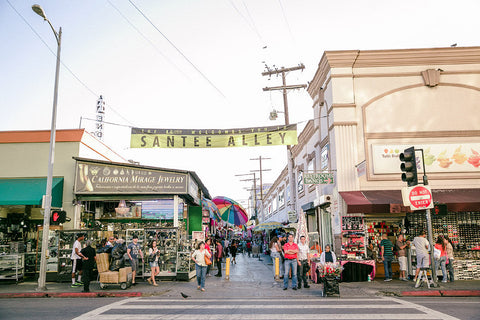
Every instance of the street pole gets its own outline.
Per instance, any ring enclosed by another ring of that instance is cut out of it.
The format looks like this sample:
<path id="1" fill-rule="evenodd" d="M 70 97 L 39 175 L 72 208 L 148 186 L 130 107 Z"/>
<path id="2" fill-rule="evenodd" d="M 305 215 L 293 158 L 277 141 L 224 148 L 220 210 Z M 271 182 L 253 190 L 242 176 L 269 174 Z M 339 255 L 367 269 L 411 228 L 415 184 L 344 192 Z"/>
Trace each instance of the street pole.
<path id="1" fill-rule="evenodd" d="M 432 269 L 432 280 L 433 280 L 436 285 L 437 283 L 437 278 L 435 261 L 434 254 L 434 247 L 435 241 L 434 243 L 433 235 L 431 215 L 431 211 L 430 209 L 426 209 L 426 215 L 427 227 L 428 239 L 430 246 L 430 257 L 432 264 L 431 271 Z"/>
<path id="2" fill-rule="evenodd" d="M 267 68 L 267 71 L 262 73 L 263 76 L 269 76 L 281 74 L 282 78 L 282 86 L 278 87 L 269 87 L 263 88 L 263 91 L 282 90 L 284 106 L 285 122 L 286 127 L 290 124 L 289 120 L 288 101 L 287 94 L 287 90 L 294 89 L 299 89 L 306 88 L 307 84 L 291 85 L 286 85 L 286 73 L 292 71 L 302 70 L 306 67 L 301 63 L 299 66 L 288 68 L 273 69 Z M 287 164 L 288 178 L 290 189 L 290 193 L 291 201 L 289 202 L 290 212 L 296 212 L 296 190 L 297 192 L 296 184 L 296 180 L 294 170 L 293 155 L 291 149 L 291 145 L 287 145 Z"/>
<path id="3" fill-rule="evenodd" d="M 58 33 L 56 32 L 51 23 L 46 17 L 40 6 L 34 5 L 32 7 L 33 11 L 42 17 L 48 22 L 57 40 L 57 53 L 54 92 L 50 139 L 48 168 L 47 179 L 46 192 L 44 204 L 44 216 L 42 238 L 41 257 L 38 284 L 37 290 L 42 291 L 46 291 L 46 268 L 47 266 L 46 257 L 48 245 L 52 196 L 53 172 L 55 147 L 56 131 L 57 102 L 58 94 L 58 88 L 60 64 L 61 40 L 62 30 L 61 26 Z"/>
<path id="4" fill-rule="evenodd" d="M 251 172 L 260 172 L 260 198 L 261 206 L 260 210 L 262 215 L 262 217 L 261 221 L 264 222 L 265 218 L 264 213 L 264 205 L 263 200 L 264 202 L 263 191 L 263 174 L 262 176 L 263 171 L 271 171 L 271 169 L 262 169 L 262 160 L 269 160 L 272 158 L 267 158 L 260 156 L 258 157 L 260 158 L 253 158 L 249 160 L 259 160 L 260 169 L 258 170 L 251 170 Z"/>

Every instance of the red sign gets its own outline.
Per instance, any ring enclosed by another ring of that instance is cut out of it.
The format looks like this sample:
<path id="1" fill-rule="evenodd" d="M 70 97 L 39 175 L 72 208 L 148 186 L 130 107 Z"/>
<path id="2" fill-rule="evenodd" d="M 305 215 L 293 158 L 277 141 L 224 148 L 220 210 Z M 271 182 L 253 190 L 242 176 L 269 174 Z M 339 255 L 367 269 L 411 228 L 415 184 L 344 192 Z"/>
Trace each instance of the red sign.
<path id="1" fill-rule="evenodd" d="M 417 186 L 412 189 L 411 190 L 409 194 L 409 198 L 411 206 L 416 209 L 427 209 L 431 207 L 432 203 L 432 194 L 429 188 L 427 188 L 423 186 Z"/>

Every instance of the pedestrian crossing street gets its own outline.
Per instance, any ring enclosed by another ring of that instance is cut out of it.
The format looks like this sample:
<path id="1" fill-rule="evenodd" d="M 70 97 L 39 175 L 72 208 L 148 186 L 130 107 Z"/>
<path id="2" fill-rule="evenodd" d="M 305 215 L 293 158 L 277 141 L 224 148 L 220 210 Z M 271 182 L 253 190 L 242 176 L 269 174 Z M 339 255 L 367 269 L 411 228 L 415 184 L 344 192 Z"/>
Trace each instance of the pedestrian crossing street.
<path id="1" fill-rule="evenodd" d="M 130 298 L 112 303 L 86 313 L 74 319 L 116 320 L 125 319 L 131 320 L 176 319 L 206 319 L 210 320 L 219 319 L 253 319 L 257 320 L 270 319 L 404 319 L 438 319 L 453 320 L 457 318 L 448 315 L 411 302 L 389 297 L 361 298 L 312 298 L 312 296 L 298 297 L 276 297 L 208 298 L 200 299 L 191 297 L 184 300 L 179 293 L 178 298 L 148 297 Z"/>

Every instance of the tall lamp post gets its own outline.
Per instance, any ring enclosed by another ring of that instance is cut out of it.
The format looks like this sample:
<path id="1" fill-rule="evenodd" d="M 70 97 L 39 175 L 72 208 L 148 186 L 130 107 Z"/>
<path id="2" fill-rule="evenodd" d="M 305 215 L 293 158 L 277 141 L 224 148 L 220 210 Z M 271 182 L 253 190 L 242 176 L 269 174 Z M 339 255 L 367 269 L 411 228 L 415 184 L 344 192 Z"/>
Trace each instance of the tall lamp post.
<path id="1" fill-rule="evenodd" d="M 49 157 L 46 191 L 44 206 L 44 217 L 42 239 L 40 269 L 37 290 L 42 291 L 46 290 L 46 256 L 48 245 L 48 241 L 50 222 L 52 195 L 53 168 L 54 162 L 55 139 L 56 135 L 56 122 L 57 106 L 58 86 L 60 62 L 61 40 L 62 30 L 60 26 L 58 33 L 54 28 L 51 23 L 47 18 L 41 6 L 36 4 L 32 6 L 32 10 L 47 21 L 51 28 L 55 36 L 57 43 L 57 54 L 53 105 L 50 140 Z"/>

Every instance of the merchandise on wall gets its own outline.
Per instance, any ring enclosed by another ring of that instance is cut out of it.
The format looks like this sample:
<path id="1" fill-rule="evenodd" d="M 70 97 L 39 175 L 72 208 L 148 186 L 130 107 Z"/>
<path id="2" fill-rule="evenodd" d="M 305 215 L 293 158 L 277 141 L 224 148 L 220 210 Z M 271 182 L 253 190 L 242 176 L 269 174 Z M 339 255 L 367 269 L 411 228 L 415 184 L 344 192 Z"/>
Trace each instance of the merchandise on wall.
<path id="1" fill-rule="evenodd" d="M 456 280 L 476 280 L 480 279 L 480 212 L 461 212 L 457 213 L 449 212 L 446 216 L 432 216 L 432 223 L 434 242 L 439 235 L 448 235 L 454 248 L 454 268 Z M 422 231 L 427 229 L 425 213 L 423 212 L 415 212 L 407 214 L 407 219 L 406 223 L 409 239 L 412 239 Z M 412 263 L 415 264 L 415 250 L 412 250 Z"/>
<path id="2" fill-rule="evenodd" d="M 342 260 L 362 260 L 366 258 L 365 251 L 365 235 L 364 218 L 356 216 L 342 216 L 342 254 L 341 256 Z"/>

